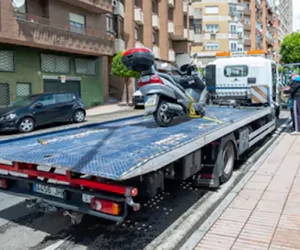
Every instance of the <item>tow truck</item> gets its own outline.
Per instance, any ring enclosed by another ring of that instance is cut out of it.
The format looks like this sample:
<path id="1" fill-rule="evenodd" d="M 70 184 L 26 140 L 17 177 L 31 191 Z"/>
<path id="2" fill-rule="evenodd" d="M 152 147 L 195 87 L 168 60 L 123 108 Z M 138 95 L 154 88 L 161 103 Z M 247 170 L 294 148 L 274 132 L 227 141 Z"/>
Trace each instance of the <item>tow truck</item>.
<path id="1" fill-rule="evenodd" d="M 269 82 L 263 82 L 267 87 L 268 102 L 248 104 L 222 106 L 213 104 L 207 107 L 207 116 L 212 119 L 186 119 L 175 125 L 165 128 L 156 126 L 152 117 L 137 116 L 110 122 L 81 125 L 75 128 L 62 129 L 55 132 L 45 132 L 23 136 L 19 138 L 4 139 L 0 141 L 0 191 L 28 197 L 28 206 L 48 212 L 62 210 L 64 214 L 70 216 L 73 223 L 80 223 L 83 213 L 121 223 L 130 213 L 140 210 L 141 206 L 140 200 L 153 197 L 164 190 L 166 179 L 177 181 L 192 181 L 193 185 L 217 188 L 231 178 L 236 160 L 245 158 L 248 150 L 276 129 L 276 117 L 270 89 L 273 83 Z M 255 77 L 247 80 L 251 93 L 251 84 Z M 244 67 L 251 67 L 247 61 L 242 61 Z M 210 82 L 209 86 L 213 86 L 211 77 L 206 79 Z M 235 65 L 239 67 L 241 61 L 235 61 Z M 270 81 L 271 75 L 266 79 Z"/>

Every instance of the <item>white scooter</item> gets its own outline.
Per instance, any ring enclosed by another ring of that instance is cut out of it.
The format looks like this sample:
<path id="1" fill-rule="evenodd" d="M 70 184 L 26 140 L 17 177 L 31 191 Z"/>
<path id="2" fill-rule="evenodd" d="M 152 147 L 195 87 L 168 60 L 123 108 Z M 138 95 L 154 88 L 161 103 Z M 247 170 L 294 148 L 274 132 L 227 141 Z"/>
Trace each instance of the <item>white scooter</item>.
<path id="1" fill-rule="evenodd" d="M 153 114 L 155 120 L 158 125 L 164 127 L 170 125 L 174 117 L 184 115 L 195 118 L 203 117 L 205 114 L 207 93 L 206 86 L 201 74 L 189 56 L 185 56 L 185 59 L 180 61 L 186 61 L 186 63 L 181 63 L 180 70 L 175 68 L 174 68 L 167 73 L 162 73 L 156 70 L 156 67 L 154 61 L 154 56 L 151 50 L 147 48 L 134 48 L 123 53 L 122 61 L 127 68 L 137 71 L 141 74 L 138 83 L 139 90 L 140 90 L 145 98 L 145 115 Z"/>

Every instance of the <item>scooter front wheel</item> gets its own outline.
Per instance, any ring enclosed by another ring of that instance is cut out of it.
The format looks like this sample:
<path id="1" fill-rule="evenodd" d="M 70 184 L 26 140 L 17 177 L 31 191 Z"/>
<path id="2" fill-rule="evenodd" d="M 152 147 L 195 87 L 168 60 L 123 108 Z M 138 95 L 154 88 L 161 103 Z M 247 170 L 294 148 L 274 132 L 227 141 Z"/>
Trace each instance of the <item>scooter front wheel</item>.
<path id="1" fill-rule="evenodd" d="M 156 122 L 160 127 L 167 127 L 173 120 L 173 115 L 169 113 L 168 112 L 168 106 L 166 102 L 165 101 L 161 101 L 159 105 L 159 106 L 156 111 L 153 115 Z"/>

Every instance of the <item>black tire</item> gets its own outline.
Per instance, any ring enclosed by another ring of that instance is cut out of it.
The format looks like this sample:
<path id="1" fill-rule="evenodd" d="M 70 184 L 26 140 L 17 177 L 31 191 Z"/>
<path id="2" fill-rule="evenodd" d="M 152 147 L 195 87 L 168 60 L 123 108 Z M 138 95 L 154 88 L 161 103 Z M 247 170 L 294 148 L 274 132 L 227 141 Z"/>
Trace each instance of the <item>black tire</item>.
<path id="1" fill-rule="evenodd" d="M 86 114 L 84 110 L 80 109 L 79 109 L 75 111 L 73 115 L 73 118 L 72 119 L 74 123 L 81 123 L 85 121 L 85 118 Z"/>
<path id="2" fill-rule="evenodd" d="M 235 161 L 235 148 L 233 143 L 231 142 L 233 141 L 229 141 L 225 144 L 224 148 L 219 151 L 218 156 L 218 164 L 221 164 L 222 173 L 220 177 L 220 180 L 221 184 L 226 183 L 231 177 L 234 169 Z"/>
<path id="3" fill-rule="evenodd" d="M 165 112 L 167 103 L 165 101 L 161 101 L 156 111 L 153 115 L 156 122 L 160 127 L 166 127 L 170 125 L 173 120 L 173 116 L 169 114 L 165 114 L 167 113 Z"/>
<path id="4" fill-rule="evenodd" d="M 32 132 L 35 128 L 35 123 L 34 119 L 33 119 L 29 117 L 25 117 L 21 119 L 18 125 L 18 131 L 21 133 L 28 133 Z"/>

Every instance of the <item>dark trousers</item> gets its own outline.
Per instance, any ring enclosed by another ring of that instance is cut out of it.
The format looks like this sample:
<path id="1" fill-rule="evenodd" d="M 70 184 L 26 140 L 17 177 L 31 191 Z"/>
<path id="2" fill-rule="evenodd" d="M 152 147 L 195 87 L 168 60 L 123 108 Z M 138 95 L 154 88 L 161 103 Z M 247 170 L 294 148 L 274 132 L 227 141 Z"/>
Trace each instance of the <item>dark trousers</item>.
<path id="1" fill-rule="evenodd" d="M 294 111 L 293 114 L 294 112 L 295 130 L 296 132 L 300 132 L 300 100 L 296 100 L 298 99 L 294 100 L 294 108 L 293 106 Z"/>
<path id="2" fill-rule="evenodd" d="M 292 124 L 294 131 L 295 129 L 295 121 L 294 114 L 294 110 L 292 107 L 290 110 L 292 120 Z"/>

